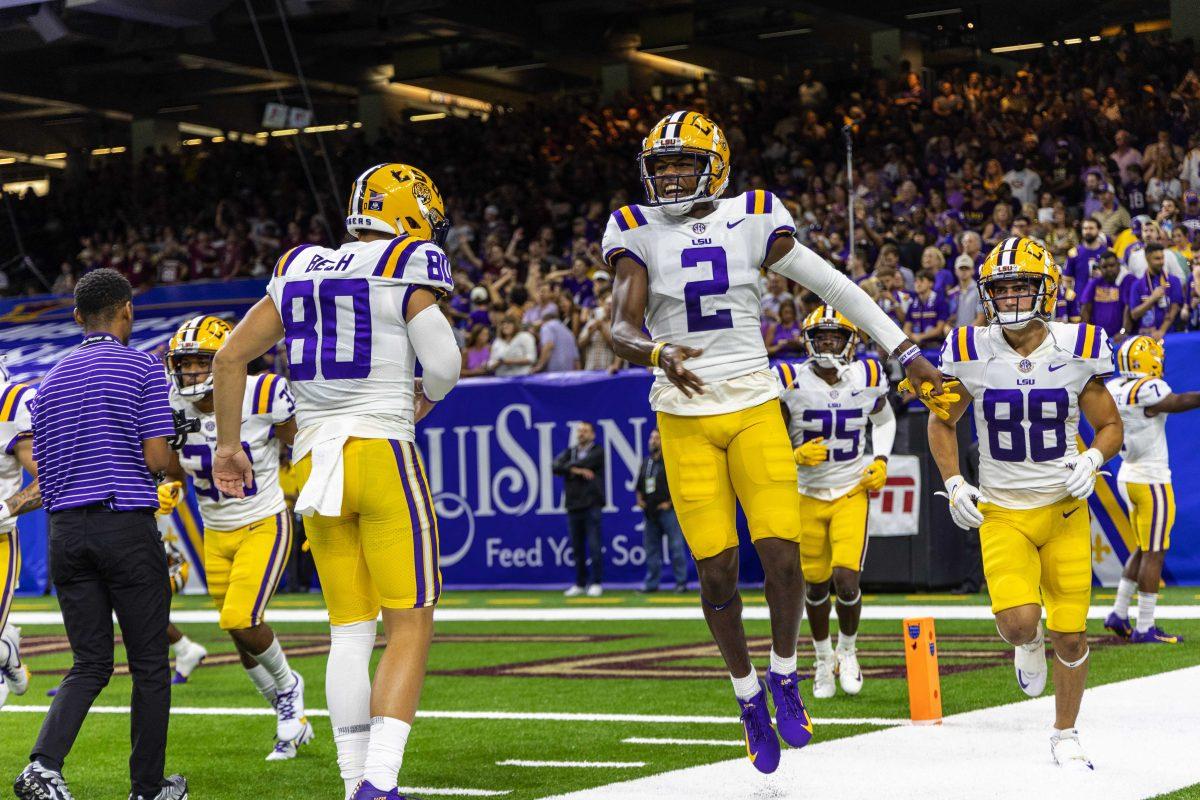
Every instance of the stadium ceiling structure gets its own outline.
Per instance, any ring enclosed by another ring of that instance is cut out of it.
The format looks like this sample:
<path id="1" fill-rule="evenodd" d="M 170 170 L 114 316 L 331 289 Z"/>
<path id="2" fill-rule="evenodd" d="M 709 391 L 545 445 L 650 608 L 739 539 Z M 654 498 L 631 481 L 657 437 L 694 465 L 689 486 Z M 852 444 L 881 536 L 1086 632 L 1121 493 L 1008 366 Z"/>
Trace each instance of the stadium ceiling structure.
<path id="1" fill-rule="evenodd" d="M 746 80 L 768 79 L 869 51 L 873 34 L 894 29 L 915 37 L 926 47 L 969 54 L 996 44 L 1092 34 L 1102 26 L 1167 15 L 1167 0 L 1109 0 L 1083 4 L 1070 0 L 915 3 L 902 0 L 714 2 L 707 0 L 521 0 L 505 3 L 474 0 L 58 0 L 49 2 L 0 1 L 0 148 L 38 153 L 124 142 L 132 120 L 151 119 L 180 123 L 195 130 L 258 130 L 266 102 L 308 106 L 300 75 L 306 79 L 316 124 L 355 120 L 364 94 L 394 95 L 410 108 L 468 113 L 486 110 L 490 105 L 517 106 L 562 93 L 601 88 L 616 77 L 640 85 L 647 75 L 682 80 L 713 72 Z"/>

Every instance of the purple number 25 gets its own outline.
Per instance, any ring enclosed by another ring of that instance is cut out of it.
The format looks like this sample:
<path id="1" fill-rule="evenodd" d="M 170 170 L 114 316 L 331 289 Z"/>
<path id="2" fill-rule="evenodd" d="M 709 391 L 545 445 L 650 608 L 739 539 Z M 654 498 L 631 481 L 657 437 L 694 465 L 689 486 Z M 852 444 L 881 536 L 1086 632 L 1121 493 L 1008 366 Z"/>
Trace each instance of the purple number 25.
<path id="1" fill-rule="evenodd" d="M 287 283 L 282 293 L 281 313 L 290 362 L 290 377 L 292 381 L 307 381 L 317 378 L 319 362 L 321 377 L 326 380 L 367 378 L 371 371 L 372 337 L 369 282 L 361 278 L 306 280 Z M 353 340 L 350 360 L 338 360 L 339 302 L 340 298 L 349 298 L 349 309 L 342 309 L 343 316 L 349 314 L 352 319 Z M 300 343 L 299 352 L 295 346 L 296 341 Z"/>
<path id="2" fill-rule="evenodd" d="M 729 288 L 727 256 L 723 248 L 714 246 L 685 248 L 682 252 L 681 266 L 686 269 L 706 263 L 711 265 L 712 279 L 692 280 L 684 286 L 684 296 L 687 315 L 688 329 L 691 332 L 721 330 L 733 327 L 732 312 L 728 309 L 720 309 L 711 314 L 704 314 L 701 303 L 703 296 L 724 296 Z"/>

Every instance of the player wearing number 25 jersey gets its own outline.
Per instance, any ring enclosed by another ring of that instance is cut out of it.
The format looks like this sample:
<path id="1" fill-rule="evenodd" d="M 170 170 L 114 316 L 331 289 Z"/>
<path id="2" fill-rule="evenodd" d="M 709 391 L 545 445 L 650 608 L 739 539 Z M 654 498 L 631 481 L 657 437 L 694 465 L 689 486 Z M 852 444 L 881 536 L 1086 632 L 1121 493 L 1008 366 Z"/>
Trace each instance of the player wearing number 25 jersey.
<path id="1" fill-rule="evenodd" d="M 980 268 L 979 287 L 988 326 L 957 328 L 948 335 L 942 351 L 942 372 L 961 381 L 963 393 L 945 420 L 930 416 L 929 443 L 944 478 L 954 521 L 962 528 L 978 527 L 992 607 L 1001 636 L 1015 647 L 1015 674 L 1022 691 L 1034 697 L 1044 690 L 1047 671 L 1041 617 L 1043 603 L 1055 655 L 1056 719 L 1051 751 L 1057 763 L 1070 768 L 1092 768 L 1080 746 L 1074 725 L 1086 677 L 1087 644 L 1085 631 L 1091 584 L 1090 522 L 1086 499 L 1093 491 L 1098 469 L 1120 448 L 1122 429 L 1118 411 L 1100 379 L 1111 372 L 1111 345 L 1103 329 L 1090 325 L 1052 322 L 1060 279 L 1059 268 L 1041 245 L 1027 238 L 1009 237 L 996 246 Z M 980 453 L 980 488 L 966 484 L 960 473 L 954 426 L 972 398 Z M 1079 415 L 1082 410 L 1097 433 L 1090 448 L 1081 454 L 1076 446 Z"/>
<path id="2" fill-rule="evenodd" d="M 612 213 L 604 235 L 603 253 L 615 272 L 613 344 L 619 356 L 657 369 L 649 400 L 656 411 L 668 481 L 683 534 L 696 560 L 706 618 L 725 658 L 742 713 L 749 758 L 759 771 L 772 772 L 779 762 L 779 742 L 767 708 L 766 691 L 751 663 L 740 621 L 735 503 L 740 502 L 764 569 L 772 621 L 773 646 L 768 679 L 780 735 L 794 747 L 809 742 L 813 728 L 798 694 L 795 650 L 802 606 L 803 580 L 799 572 L 800 515 L 796 497 L 795 464 L 779 405 L 780 385 L 770 370 L 760 327 L 760 270 L 770 268 L 812 290 L 905 362 L 916 377 L 940 387 L 940 377 L 869 297 L 825 261 L 795 241 L 793 218 L 777 197 L 761 189 L 722 199 L 730 177 L 729 147 L 719 127 L 701 114 L 681 109 L 660 121 L 645 138 L 639 160 L 647 203 L 622 207 Z"/>
<path id="3" fill-rule="evenodd" d="M 187 320 L 169 341 L 166 362 L 172 385 L 170 401 L 174 409 L 199 420 L 199 430 L 189 433 L 177 453 L 173 451 L 169 477 L 179 481 L 190 475 L 204 525 L 204 560 L 208 590 L 218 610 L 220 627 L 228 632 L 241 653 L 248 678 L 277 712 L 277 741 L 267 760 L 285 760 L 295 757 L 297 747 L 313 739 L 313 730 L 303 714 L 303 678 L 291 669 L 271 628 L 265 622 L 266 608 L 278 586 L 291 551 L 292 524 L 279 483 L 279 446 L 291 443 L 296 431 L 294 420 L 295 405 L 285 379 L 273 374 L 258 375 L 247 383 L 242 404 L 241 446 L 252 464 L 253 481 L 242 499 L 219 492 L 211 472 L 216 441 L 212 369 L 213 359 L 226 343 L 232 327 L 219 317 L 200 315 Z M 187 675 L 180 662 L 179 675 Z"/>
<path id="4" fill-rule="evenodd" d="M 236 437 L 243 365 L 283 337 L 297 406 L 298 432 L 293 451 L 295 474 L 301 486 L 295 509 L 306 516 L 306 532 L 325 596 L 332 630 L 327 699 L 346 795 L 362 800 L 396 796 L 397 776 L 422 685 L 432 631 L 433 610 L 441 591 L 436 514 L 414 435 L 415 423 L 457 383 L 461 361 L 452 331 L 436 302 L 453 288 L 447 259 L 440 246 L 449 227 L 440 193 L 425 173 L 406 164 L 384 163 L 364 171 L 352 186 L 345 228 L 357 239 L 336 249 L 302 245 L 282 254 L 267 288 L 269 297 L 250 310 L 217 361 L 218 451 L 213 473 L 219 487 L 244 494 L 250 468 Z M 388 646 L 375 677 L 375 685 L 389 687 L 382 697 L 372 698 L 369 668 L 381 608 Z M 227 395 L 222 368 L 223 356 L 229 361 Z M 421 382 L 413 377 L 418 360 L 424 369 Z"/>

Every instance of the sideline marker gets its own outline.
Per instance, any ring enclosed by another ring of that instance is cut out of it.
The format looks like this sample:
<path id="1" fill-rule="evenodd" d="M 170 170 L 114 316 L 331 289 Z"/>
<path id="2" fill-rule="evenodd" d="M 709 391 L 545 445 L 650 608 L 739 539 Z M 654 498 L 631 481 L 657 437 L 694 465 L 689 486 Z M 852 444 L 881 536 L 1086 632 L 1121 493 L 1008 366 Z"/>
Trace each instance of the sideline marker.
<path id="1" fill-rule="evenodd" d="M 908 684 L 911 720 L 915 724 L 921 725 L 942 724 L 942 699 L 938 664 L 936 636 L 933 617 L 904 619 L 903 624 L 903 636 Z"/>

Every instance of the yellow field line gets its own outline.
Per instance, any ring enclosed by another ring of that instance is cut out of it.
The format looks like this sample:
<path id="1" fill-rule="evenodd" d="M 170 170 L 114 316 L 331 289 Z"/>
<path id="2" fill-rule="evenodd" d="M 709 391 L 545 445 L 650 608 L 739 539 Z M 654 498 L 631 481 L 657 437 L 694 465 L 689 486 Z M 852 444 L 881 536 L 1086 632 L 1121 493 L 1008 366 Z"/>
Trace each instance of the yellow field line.
<path id="1" fill-rule="evenodd" d="M 904 596 L 906 601 L 923 602 L 948 601 L 959 602 L 966 601 L 972 597 L 969 595 L 953 595 L 931 594 L 916 594 Z"/>
<path id="2" fill-rule="evenodd" d="M 626 599 L 619 597 L 602 597 L 600 598 L 572 598 L 565 601 L 567 604 L 576 605 L 610 605 L 623 603 Z"/>

